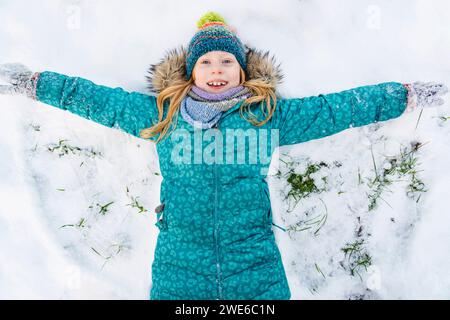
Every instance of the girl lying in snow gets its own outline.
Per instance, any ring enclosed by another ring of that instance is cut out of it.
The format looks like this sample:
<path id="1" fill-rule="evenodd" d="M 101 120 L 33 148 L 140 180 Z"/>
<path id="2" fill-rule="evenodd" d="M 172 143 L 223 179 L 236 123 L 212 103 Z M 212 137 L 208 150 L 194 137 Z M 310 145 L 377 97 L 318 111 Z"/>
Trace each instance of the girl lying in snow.
<path id="1" fill-rule="evenodd" d="M 71 112 L 109 127 L 114 127 L 136 136 L 156 142 L 163 179 L 161 187 L 160 204 L 155 210 L 159 232 L 152 268 L 151 299 L 289 299 L 291 295 L 280 255 L 272 229 L 272 214 L 270 198 L 263 165 L 268 165 L 273 149 L 278 146 L 293 144 L 329 136 L 351 127 L 357 127 L 398 117 L 407 110 L 444 104 L 441 96 L 448 91 L 444 84 L 418 82 L 407 84 L 392 82 L 360 87 L 338 93 L 291 99 L 284 99 L 276 96 L 276 87 L 282 80 L 281 71 L 267 55 L 243 45 L 233 29 L 216 13 L 208 13 L 198 21 L 198 30 L 186 49 L 170 51 L 161 62 L 151 66 L 148 79 L 155 96 L 97 85 L 88 80 L 47 71 L 34 73 L 21 64 L 4 64 L 0 66 L 0 77 L 11 84 L 0 86 L 0 93 L 25 95 L 39 101 Z M 260 141 L 252 146 L 234 143 L 234 138 L 243 134 L 249 138 L 250 142 Z M 251 161 L 245 162 L 245 152 L 251 153 Z M 255 152 L 259 147 L 271 150 L 262 152 Z M 226 144 L 222 139 L 225 133 Z"/>

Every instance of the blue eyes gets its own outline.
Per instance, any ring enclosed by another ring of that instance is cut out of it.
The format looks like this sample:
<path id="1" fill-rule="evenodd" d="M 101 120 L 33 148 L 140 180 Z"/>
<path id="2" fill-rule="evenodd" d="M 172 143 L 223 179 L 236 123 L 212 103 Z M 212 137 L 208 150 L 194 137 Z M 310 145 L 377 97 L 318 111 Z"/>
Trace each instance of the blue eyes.
<path id="1" fill-rule="evenodd" d="M 225 59 L 224 61 L 223 59 L 223 62 L 230 63 L 234 62 L 233 61 L 229 59 Z M 202 64 L 209 63 L 209 61 L 208 60 L 204 60 L 200 63 Z"/>

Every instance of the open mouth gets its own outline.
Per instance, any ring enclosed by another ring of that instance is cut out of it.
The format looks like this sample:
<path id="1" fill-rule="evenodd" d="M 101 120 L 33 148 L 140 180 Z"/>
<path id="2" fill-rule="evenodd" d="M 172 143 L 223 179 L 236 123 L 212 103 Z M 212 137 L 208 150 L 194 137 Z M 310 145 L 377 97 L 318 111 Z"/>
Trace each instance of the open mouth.
<path id="1" fill-rule="evenodd" d="M 212 88 L 216 89 L 226 86 L 228 82 L 224 81 L 219 81 L 215 82 L 216 81 L 212 82 L 208 82 L 207 85 Z"/>

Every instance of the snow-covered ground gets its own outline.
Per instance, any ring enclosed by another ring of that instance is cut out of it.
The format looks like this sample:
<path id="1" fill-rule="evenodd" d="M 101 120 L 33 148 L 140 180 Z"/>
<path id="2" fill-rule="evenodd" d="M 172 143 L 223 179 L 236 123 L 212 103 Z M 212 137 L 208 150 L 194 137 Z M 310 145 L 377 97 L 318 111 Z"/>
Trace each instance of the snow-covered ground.
<path id="1" fill-rule="evenodd" d="M 127 90 L 146 92 L 145 74 L 149 64 L 158 62 L 167 50 L 187 43 L 195 31 L 197 19 L 206 11 L 218 11 L 234 26 L 245 43 L 271 52 L 282 65 L 286 77 L 278 92 L 285 97 L 300 97 L 339 91 L 358 86 L 383 82 L 441 81 L 450 84 L 450 2 L 446 0 L 372 0 L 190 1 L 44 0 L 38 2 L 2 0 L 0 4 L 0 62 L 22 62 L 35 71 L 48 70 L 89 79 L 99 84 L 122 87 Z M 450 298 L 450 216 L 447 201 L 450 197 L 450 174 L 447 169 L 450 162 L 450 118 L 450 98 L 448 94 L 446 104 L 437 108 L 424 109 L 418 122 L 420 110 L 390 121 L 347 130 L 331 137 L 279 149 L 271 164 L 269 181 L 274 213 L 274 222 L 287 231 L 274 227 L 294 299 L 367 299 Z M 148 299 L 151 282 L 151 266 L 157 233 L 153 210 L 159 203 L 160 180 L 158 158 L 154 144 L 102 126 L 61 110 L 23 98 L 0 96 L 0 299 Z M 294 206 L 291 198 L 284 200 L 291 187 L 287 179 L 288 173 L 303 174 L 309 164 L 321 164 L 311 177 L 322 192 L 314 192 Z M 391 167 L 394 156 L 402 166 Z M 415 192 L 407 192 L 411 185 L 416 187 Z M 369 211 L 372 197 L 377 200 Z"/>

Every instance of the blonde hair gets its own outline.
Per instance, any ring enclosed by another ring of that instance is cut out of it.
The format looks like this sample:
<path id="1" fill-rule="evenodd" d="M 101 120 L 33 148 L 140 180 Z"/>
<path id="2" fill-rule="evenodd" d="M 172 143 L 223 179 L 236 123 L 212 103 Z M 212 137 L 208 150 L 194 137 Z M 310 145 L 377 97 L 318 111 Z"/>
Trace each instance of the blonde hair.
<path id="1" fill-rule="evenodd" d="M 173 123 L 174 116 L 178 114 L 180 107 L 182 101 L 195 83 L 194 72 L 188 81 L 184 80 L 179 80 L 159 93 L 157 97 L 158 118 L 158 122 L 151 127 L 140 131 L 140 137 L 146 139 L 151 138 L 159 133 L 156 143 L 162 140 L 167 133 L 170 127 Z M 255 126 L 263 126 L 272 116 L 276 107 L 276 95 L 274 86 L 258 79 L 251 79 L 247 81 L 244 70 L 240 67 L 240 73 L 241 85 L 248 88 L 253 95 L 245 100 L 240 108 L 240 115 Z M 260 102 L 261 110 L 265 117 L 262 121 L 258 121 L 257 117 L 250 110 L 250 105 Z M 163 106 L 166 101 L 170 101 L 166 117 L 163 120 Z M 247 119 L 244 114 L 245 109 L 251 117 Z"/>

